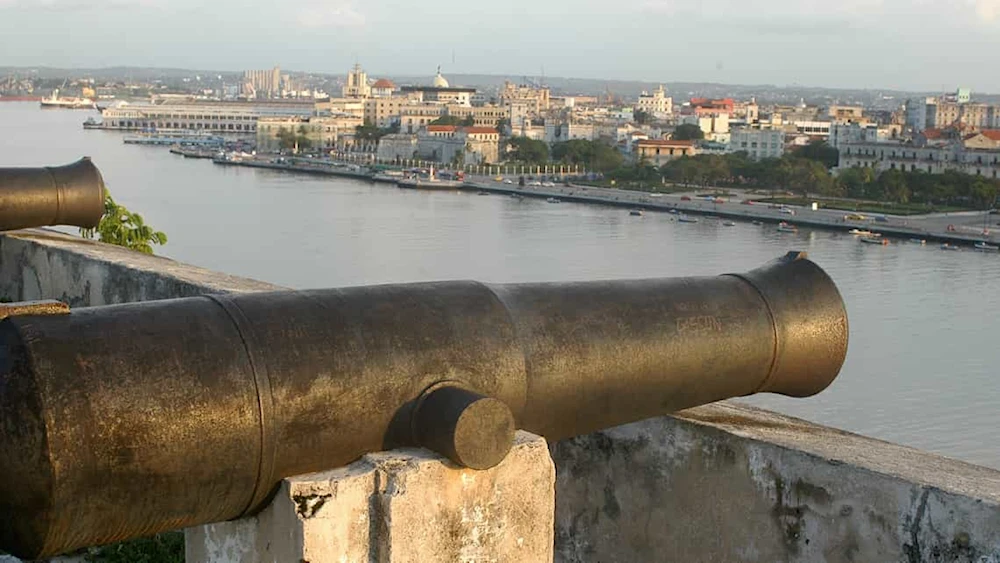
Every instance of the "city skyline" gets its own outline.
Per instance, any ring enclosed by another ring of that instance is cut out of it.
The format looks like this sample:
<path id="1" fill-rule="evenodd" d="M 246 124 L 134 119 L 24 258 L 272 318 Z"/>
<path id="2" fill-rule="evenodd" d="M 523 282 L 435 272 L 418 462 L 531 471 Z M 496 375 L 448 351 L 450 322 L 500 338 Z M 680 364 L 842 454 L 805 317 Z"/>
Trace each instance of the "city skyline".
<path id="1" fill-rule="evenodd" d="M 554 0 L 543 6 L 518 0 L 503 6 L 439 0 L 430 5 L 394 7 L 381 2 L 307 0 L 289 9 L 261 2 L 254 6 L 227 0 L 204 5 L 194 0 L 115 0 L 98 8 L 79 0 L 0 0 L 0 64 L 15 66 L 84 67 L 135 66 L 222 69 L 266 68 L 277 63 L 286 68 L 338 74 L 358 60 L 374 75 L 430 75 L 438 63 L 451 73 L 563 76 L 594 79 L 792 85 L 839 88 L 947 91 L 960 84 L 981 92 L 1000 92 L 1000 76 L 988 72 L 1000 60 L 1000 0 L 922 1 L 895 0 L 830 2 L 781 0 L 754 3 L 754 12 L 734 0 L 718 0 L 707 7 L 673 0 L 629 0 L 611 5 L 591 1 Z"/>

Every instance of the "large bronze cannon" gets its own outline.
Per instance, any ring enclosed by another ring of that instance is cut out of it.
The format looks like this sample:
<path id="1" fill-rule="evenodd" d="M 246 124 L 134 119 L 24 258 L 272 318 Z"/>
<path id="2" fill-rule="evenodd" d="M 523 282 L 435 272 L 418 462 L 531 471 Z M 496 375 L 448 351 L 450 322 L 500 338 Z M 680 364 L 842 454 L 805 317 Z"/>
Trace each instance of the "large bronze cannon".
<path id="1" fill-rule="evenodd" d="M 401 446 L 426 446 L 463 465 L 482 469 L 502 461 L 517 427 L 557 440 L 726 398 L 765 392 L 807 397 L 830 385 L 847 354 L 848 325 L 842 299 L 830 278 L 803 254 L 791 253 L 754 271 L 717 277 L 509 285 L 449 282 L 198 297 L 79 309 L 62 315 L 8 317 L 0 325 L 0 549 L 34 558 L 192 525 L 236 518 L 262 509 L 282 478 L 342 466 L 369 452 Z"/>
<path id="2" fill-rule="evenodd" d="M 84 158 L 74 163 L 60 167 L 18 168 L 0 168 L 0 230 L 8 230 L 55 225 L 68 225 L 89 228 L 96 227 L 104 212 L 104 182 L 99 171 L 89 158 Z"/>

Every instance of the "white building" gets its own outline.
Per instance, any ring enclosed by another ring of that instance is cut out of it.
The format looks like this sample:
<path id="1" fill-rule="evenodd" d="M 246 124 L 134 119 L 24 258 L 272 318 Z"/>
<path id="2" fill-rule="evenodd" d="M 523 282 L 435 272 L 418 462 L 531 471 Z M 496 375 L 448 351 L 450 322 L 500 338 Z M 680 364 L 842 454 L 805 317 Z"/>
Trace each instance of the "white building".
<path id="1" fill-rule="evenodd" d="M 735 129 L 730 132 L 729 152 L 746 152 L 751 159 L 758 160 L 769 158 L 780 158 L 784 153 L 785 146 L 784 141 L 784 133 L 778 130 L 745 129 Z"/>
<path id="2" fill-rule="evenodd" d="M 664 87 L 661 84 L 658 89 L 652 93 L 644 91 L 639 95 L 635 108 L 637 110 L 652 114 L 658 118 L 664 118 L 670 116 L 673 111 L 673 102 L 671 97 L 666 96 Z"/>
<path id="3" fill-rule="evenodd" d="M 313 114 L 314 108 L 313 102 L 297 102 L 271 101 L 267 102 L 214 102 L 142 104 L 127 104 L 107 108 L 102 113 L 102 128 L 108 129 L 138 131 L 143 130 L 151 131 L 166 130 L 204 131 L 218 133 L 249 134 L 255 133 L 257 120 L 262 117 L 307 117 Z"/>
<path id="4" fill-rule="evenodd" d="M 841 149 L 839 165 L 841 169 L 853 167 L 873 167 L 877 172 L 894 169 L 910 172 L 920 171 L 932 174 L 936 174 L 951 170 L 993 179 L 1000 179 L 1000 141 L 991 147 L 989 143 L 982 142 L 980 134 L 970 141 L 963 142 L 955 141 L 940 145 L 918 146 L 899 143 L 865 143 L 846 145 Z"/>
<path id="5" fill-rule="evenodd" d="M 869 143 L 884 142 L 892 139 L 894 130 L 892 127 L 881 127 L 874 123 L 835 123 L 831 125 L 828 143 L 831 147 L 839 149 L 846 144 Z"/>

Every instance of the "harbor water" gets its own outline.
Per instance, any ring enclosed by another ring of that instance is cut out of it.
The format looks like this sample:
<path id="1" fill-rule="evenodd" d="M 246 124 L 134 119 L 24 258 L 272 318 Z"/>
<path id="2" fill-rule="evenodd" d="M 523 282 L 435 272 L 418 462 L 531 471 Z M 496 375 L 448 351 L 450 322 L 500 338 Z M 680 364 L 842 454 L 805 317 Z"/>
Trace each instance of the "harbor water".
<path id="1" fill-rule="evenodd" d="M 1000 253 L 953 252 L 897 241 L 887 246 L 862 244 L 846 232 L 800 229 L 798 233 L 778 233 L 774 225 L 756 226 L 744 221 L 732 226 L 704 217 L 697 223 L 679 223 L 670 214 L 649 212 L 631 217 L 626 209 L 454 192 L 423 192 L 352 180 L 223 166 L 170 154 L 166 148 L 124 145 L 121 133 L 82 129 L 81 124 L 93 111 L 39 111 L 37 103 L 0 103 L 0 166 L 62 165 L 85 155 L 93 157 L 115 198 L 169 236 L 169 244 L 156 252 L 181 261 L 295 288 L 305 288 L 448 279 L 472 279 L 496 282 L 575 280 L 705 275 L 747 270 L 793 249 L 804 250 L 834 278 L 848 306 L 852 338 L 844 371 L 829 390 L 814 398 L 795 400 L 772 396 L 747 399 L 751 403 L 817 422 L 1000 469 L 1000 317 Z"/>

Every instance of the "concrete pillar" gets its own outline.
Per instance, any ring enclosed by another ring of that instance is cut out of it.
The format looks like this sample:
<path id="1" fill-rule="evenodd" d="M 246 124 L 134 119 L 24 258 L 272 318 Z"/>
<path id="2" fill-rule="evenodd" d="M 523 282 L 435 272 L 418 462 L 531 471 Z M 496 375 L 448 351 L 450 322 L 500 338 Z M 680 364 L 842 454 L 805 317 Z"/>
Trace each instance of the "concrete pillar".
<path id="1" fill-rule="evenodd" d="M 404 449 L 367 455 L 345 468 L 285 479 L 271 504 L 256 517 L 186 529 L 186 563 L 278 563 L 297 562 L 320 563 L 436 563 L 501 561 L 515 563 L 553 562 L 555 469 L 543 438 L 519 431 L 511 452 L 501 465 L 483 472 L 461 468 L 424 449 Z"/>

